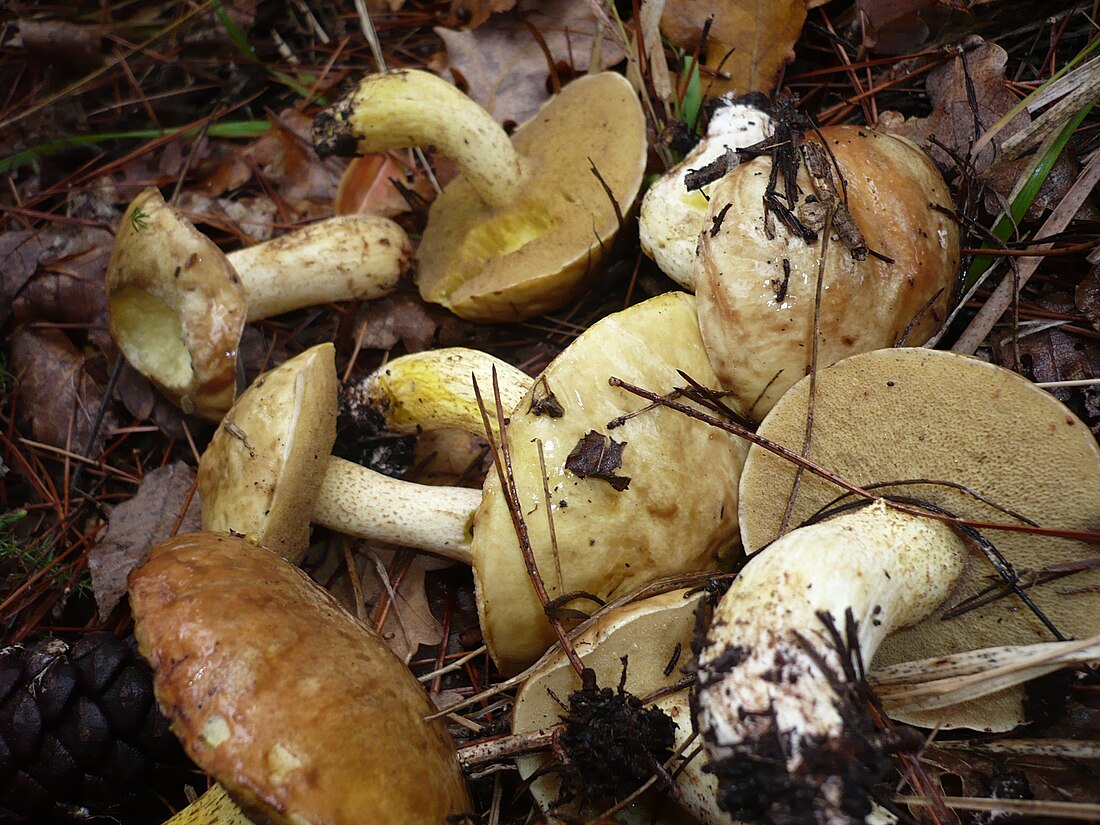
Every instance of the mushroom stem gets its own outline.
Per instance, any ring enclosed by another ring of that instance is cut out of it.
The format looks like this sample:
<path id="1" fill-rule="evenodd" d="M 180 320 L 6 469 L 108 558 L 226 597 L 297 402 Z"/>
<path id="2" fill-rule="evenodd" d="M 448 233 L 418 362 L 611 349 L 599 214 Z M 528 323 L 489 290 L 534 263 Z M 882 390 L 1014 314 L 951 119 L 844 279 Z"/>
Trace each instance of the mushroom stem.
<path id="1" fill-rule="evenodd" d="M 338 216 L 315 223 L 291 233 L 228 254 L 227 258 L 239 276 L 247 297 L 247 321 L 251 322 L 312 305 L 356 299 L 369 300 L 390 293 L 410 265 L 411 246 L 404 231 L 392 220 L 370 215 Z"/>
<path id="2" fill-rule="evenodd" d="M 717 607 L 709 637 L 700 657 L 698 715 L 711 762 L 709 770 L 719 778 L 719 805 L 737 818 L 836 824 L 863 823 L 872 809 L 869 792 L 886 767 L 859 695 L 858 672 L 853 672 L 853 657 L 868 665 L 886 634 L 928 616 L 945 601 L 965 567 L 966 547 L 945 524 L 896 512 L 879 501 L 863 509 L 789 533 L 752 558 Z M 842 651 L 826 623 L 831 621 L 843 636 L 850 615 L 857 638 L 843 640 Z"/>
<path id="3" fill-rule="evenodd" d="M 485 352 L 469 348 L 454 347 L 409 354 L 395 358 L 344 391 L 342 398 L 345 410 L 355 422 L 366 422 L 370 410 L 381 414 L 387 429 L 407 435 L 449 427 L 484 436 L 485 430 L 479 406 L 473 390 L 473 375 L 489 405 L 493 403 L 494 371 L 503 409 L 507 415 L 517 409 L 533 382 L 532 378 L 517 368 Z M 495 438 L 500 441 L 494 415 L 490 415 Z"/>
<path id="4" fill-rule="evenodd" d="M 523 165 L 507 134 L 486 110 L 449 83 L 430 73 L 417 70 L 397 70 L 367 76 L 350 92 L 317 117 L 314 126 L 314 142 L 320 156 L 364 153 L 414 146 L 433 146 L 458 165 L 463 175 L 487 204 L 494 207 L 504 207 L 516 200 L 522 189 Z"/>
<path id="5" fill-rule="evenodd" d="M 482 498 L 481 490 L 457 487 L 434 487 L 392 478 L 340 458 L 331 456 L 312 516 L 313 522 L 344 534 L 416 548 L 470 565 L 472 561 L 470 546 L 471 534 L 469 526 Z"/>

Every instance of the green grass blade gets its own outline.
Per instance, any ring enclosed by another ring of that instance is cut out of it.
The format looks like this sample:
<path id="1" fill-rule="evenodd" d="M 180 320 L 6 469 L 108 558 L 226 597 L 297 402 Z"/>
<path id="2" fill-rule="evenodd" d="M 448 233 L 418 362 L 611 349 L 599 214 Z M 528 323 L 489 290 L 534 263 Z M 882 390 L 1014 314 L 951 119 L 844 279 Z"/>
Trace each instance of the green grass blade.
<path id="1" fill-rule="evenodd" d="M 1006 241 L 1030 208 L 1057 161 L 1064 151 L 1068 141 L 1095 104 L 1090 103 L 1068 121 L 1032 170 L 1030 175 L 1018 192 L 1010 205 L 1008 214 L 1002 216 L 993 227 L 992 234 L 1001 241 Z M 970 289 L 990 267 L 995 259 L 991 256 L 978 255 L 972 261 L 964 280 L 964 291 Z M 983 247 L 990 248 L 988 243 Z"/>
<path id="2" fill-rule="evenodd" d="M 43 157 L 53 155 L 71 148 L 121 140 L 148 140 L 175 134 L 182 136 L 197 134 L 200 128 L 194 127 L 186 130 L 172 129 L 145 129 L 72 136 L 45 142 L 0 159 L 0 174 L 10 173 Z M 253 138 L 263 134 L 271 127 L 268 120 L 250 120 L 212 124 L 207 130 L 207 136 L 223 138 Z"/>

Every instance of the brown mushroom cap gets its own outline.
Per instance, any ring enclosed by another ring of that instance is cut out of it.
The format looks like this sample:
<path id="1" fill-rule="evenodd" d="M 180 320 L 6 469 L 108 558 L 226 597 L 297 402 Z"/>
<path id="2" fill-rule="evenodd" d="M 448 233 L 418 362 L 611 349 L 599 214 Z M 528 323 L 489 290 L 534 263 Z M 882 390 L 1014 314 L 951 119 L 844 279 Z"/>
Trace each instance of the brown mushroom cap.
<path id="1" fill-rule="evenodd" d="M 852 126 L 824 127 L 820 133 L 844 180 L 848 208 L 870 251 L 893 258 L 892 264 L 871 255 L 856 261 L 833 227 L 824 266 L 817 364 L 823 366 L 850 355 L 903 342 L 911 346 L 923 344 L 945 319 L 958 271 L 960 243 L 957 225 L 950 216 L 951 195 L 931 160 L 909 140 Z M 771 169 L 771 159 L 764 157 L 739 166 L 714 185 L 696 260 L 695 281 L 701 327 L 715 371 L 746 415 L 759 421 L 790 386 L 806 374 L 810 363 L 816 289 L 823 242 L 805 243 L 772 214 L 766 221 L 762 204 Z M 815 191 L 805 164 L 800 165 L 797 181 L 804 198 Z M 818 142 L 817 135 L 807 135 L 808 142 Z"/>
<path id="2" fill-rule="evenodd" d="M 817 373 L 810 458 L 849 481 L 863 486 L 901 480 L 945 481 L 959 484 L 1046 527 L 1082 531 L 1100 530 L 1100 448 L 1086 426 L 1052 396 L 1020 376 L 996 366 L 953 353 L 918 348 L 880 350 L 848 358 Z M 1015 596 L 1003 596 L 948 621 L 936 617 L 888 637 L 873 662 L 874 667 L 990 646 L 1052 641 L 1052 636 Z M 755 551 L 777 537 L 795 473 L 792 465 L 761 448 L 751 447 L 741 480 L 741 533 L 746 552 Z M 1028 596 L 1067 637 L 1086 637 L 1100 632 L 1100 571 L 1089 570 L 1028 587 Z M 1028 573 L 1048 566 L 1095 556 L 1095 550 L 1081 542 L 1023 533 L 988 530 L 983 532 L 1029 584 Z M 988 700 L 924 714 L 903 714 L 904 721 L 1006 730 L 1022 720 L 1019 691 L 1002 695 L 996 712 Z M 876 494 L 904 496 L 928 501 L 960 517 L 984 522 L 1017 523 L 1016 519 L 958 490 L 932 484 L 912 483 L 875 489 Z M 809 378 L 793 387 L 762 422 L 758 434 L 800 452 L 805 431 Z M 792 528 L 845 491 L 809 472 L 803 474 L 790 522 Z M 975 555 L 950 604 L 954 605 L 1001 580 L 983 557 Z"/>
<path id="3" fill-rule="evenodd" d="M 523 159 L 525 176 L 520 197 L 505 207 L 489 207 L 462 176 L 451 183 L 431 206 L 428 224 L 417 252 L 419 289 L 425 299 L 446 305 L 460 316 L 478 320 L 521 320 L 558 308 L 577 296 L 589 283 L 620 227 L 616 207 L 600 182 L 602 178 L 623 215 L 629 211 L 641 186 L 647 154 L 645 120 L 635 91 L 621 75 L 608 72 L 578 78 L 565 87 L 512 135 L 513 146 Z"/>
<path id="4" fill-rule="evenodd" d="M 246 294 L 235 270 L 215 244 L 165 203 L 158 190 L 146 189 L 132 201 L 121 222 L 107 269 L 105 286 L 110 333 L 129 362 L 186 412 L 217 421 L 232 403 L 236 389 L 236 353 L 247 315 Z"/>
<path id="5" fill-rule="evenodd" d="M 230 529 L 249 536 L 293 562 L 299 561 L 308 546 L 310 521 L 316 498 L 324 480 L 336 434 L 336 376 L 333 344 L 322 344 L 262 376 L 244 392 L 225 417 L 199 463 L 198 484 L 202 494 L 203 529 L 221 531 Z"/>
<path id="6" fill-rule="evenodd" d="M 607 383 L 612 375 L 662 394 L 687 384 L 676 370 L 682 370 L 706 387 L 715 383 L 698 330 L 693 296 L 671 292 L 600 320 L 552 362 L 511 417 L 508 432 L 515 482 L 537 562 L 551 599 L 580 589 L 608 601 L 662 576 L 694 570 L 712 570 L 736 553 L 736 487 L 745 448 L 741 441 L 664 408 L 649 410 L 608 431 L 605 423 L 646 406 L 634 396 Z M 475 523 L 472 550 L 483 634 L 494 659 L 504 672 L 515 672 L 535 661 L 555 638 L 528 577 L 498 475 L 490 473 Z M 567 457 L 592 430 L 624 443 L 618 475 L 630 477 L 629 486 L 620 492 L 600 477 L 582 477 L 566 468 Z M 558 554 L 556 563 L 549 531 L 537 440 L 542 443 Z M 561 417 L 539 414 L 530 399 L 551 392 L 563 410 Z M 575 600 L 569 605 L 592 613 L 592 601 Z"/>
<path id="7" fill-rule="evenodd" d="M 236 802 L 259 821 L 291 825 L 360 825 L 365 822 L 440 823 L 472 809 L 453 744 L 441 721 L 425 722 L 435 708 L 418 682 L 377 636 L 301 572 L 269 551 L 229 534 L 194 533 L 176 537 L 156 547 L 148 563 L 130 576 L 130 592 L 140 650 L 155 668 L 154 685 L 159 704 L 192 759 L 224 785 Z"/>

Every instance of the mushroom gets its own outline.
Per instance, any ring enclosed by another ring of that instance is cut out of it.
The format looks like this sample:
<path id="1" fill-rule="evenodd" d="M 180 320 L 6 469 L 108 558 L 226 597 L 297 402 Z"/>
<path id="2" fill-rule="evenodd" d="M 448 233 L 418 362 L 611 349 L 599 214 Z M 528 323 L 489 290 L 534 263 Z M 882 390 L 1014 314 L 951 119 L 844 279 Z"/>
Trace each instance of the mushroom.
<path id="1" fill-rule="evenodd" d="M 904 343 L 913 346 L 924 343 L 943 321 L 954 294 L 961 246 L 948 189 L 930 159 L 910 140 L 854 126 L 835 126 L 807 134 L 800 148 L 806 162 L 800 163 L 796 180 L 801 202 L 787 203 L 780 192 L 769 194 L 772 158 L 760 157 L 736 167 L 713 186 L 694 271 L 700 323 L 714 369 L 745 415 L 759 421 L 790 386 L 809 372 L 814 359 L 819 368 L 856 353 Z M 819 276 L 821 281 L 817 337 L 814 341 Z"/>
<path id="2" fill-rule="evenodd" d="M 883 756 L 860 704 L 852 660 L 876 667 L 990 646 L 1028 644 L 1053 637 L 1053 631 L 1002 582 L 1002 573 L 1019 575 L 1022 592 L 1062 635 L 1090 637 L 1100 632 L 1100 572 L 1086 568 L 1073 574 L 1072 585 L 1041 573 L 1091 555 L 1083 541 L 988 527 L 995 523 L 1019 526 L 1024 516 L 1042 527 L 1094 532 L 1100 525 L 1100 448 L 1086 427 L 1058 401 L 1015 373 L 957 354 L 921 349 L 892 349 L 850 357 L 817 374 L 810 459 L 878 495 L 915 500 L 979 524 L 1007 566 L 999 573 L 989 557 L 964 543 L 945 524 L 877 504 L 780 536 L 795 471 L 785 462 L 754 445 L 741 480 L 741 529 L 745 549 L 754 553 L 718 607 L 700 659 L 699 721 L 720 786 L 719 803 L 735 816 L 836 823 L 864 821 L 870 810 L 869 789 L 879 777 Z M 1024 721 L 1020 689 L 1010 688 L 986 698 L 932 710 L 891 713 L 909 724 L 1005 731 Z M 806 378 L 789 391 L 760 426 L 759 435 L 797 452 L 805 433 L 810 381 Z M 790 513 L 790 524 L 798 524 L 847 492 L 829 481 L 803 473 Z M 988 588 L 997 598 L 969 603 Z M 948 607 L 965 604 L 972 609 L 947 613 Z"/>
<path id="3" fill-rule="evenodd" d="M 700 591 L 678 589 L 603 610 L 572 635 L 572 645 L 585 667 L 593 670 L 597 684 L 606 687 L 621 684 L 626 692 L 640 698 L 673 688 L 693 662 L 691 648 L 696 626 L 695 614 L 703 595 Z M 564 713 L 561 703 L 584 686 L 581 678 L 561 650 L 541 660 L 525 679 L 515 699 L 511 732 L 520 734 L 544 731 L 561 724 Z M 689 686 L 662 695 L 651 704 L 668 714 L 676 725 L 673 749 L 681 756 L 667 772 L 675 776 L 677 801 L 703 823 L 727 823 L 731 821 L 715 806 L 715 781 L 702 772 L 703 758 L 684 759 L 694 748 L 687 744 L 693 729 L 689 705 Z M 529 790 L 541 810 L 589 820 L 599 812 L 594 804 L 582 809 L 574 801 L 558 807 L 561 784 L 553 756 L 547 753 L 519 756 L 516 761 L 521 777 L 530 781 Z M 686 819 L 679 806 L 673 804 L 666 789 L 657 788 L 655 793 L 647 793 L 617 814 L 617 819 L 629 825 L 648 825 L 654 822 L 670 825 Z"/>
<path id="4" fill-rule="evenodd" d="M 705 384 L 714 383 L 698 331 L 693 297 L 671 292 L 610 316 L 593 325 L 549 365 L 513 412 L 507 430 L 512 469 L 534 556 L 551 599 L 573 597 L 560 607 L 589 608 L 661 576 L 694 569 L 714 569 L 736 552 L 736 483 L 744 453 L 743 442 L 662 409 L 626 421 L 611 439 L 604 431 L 610 421 L 638 410 L 634 397 L 606 383 L 611 374 L 669 393 L 680 381 L 679 368 Z M 329 456 L 336 391 L 332 349 L 324 344 L 277 368 L 244 393 L 221 424 L 199 466 L 204 528 L 248 533 L 291 558 L 299 558 L 307 545 L 309 519 L 340 532 L 438 552 L 473 565 L 483 632 L 492 657 L 504 672 L 516 672 L 540 656 L 555 636 L 528 575 L 500 479 L 492 473 L 481 491 L 423 486 L 392 479 Z M 553 518 L 553 538 L 548 521 L 548 501 Z"/>
<path id="5" fill-rule="evenodd" d="M 147 563 L 130 575 L 129 587 L 139 649 L 153 666 L 157 701 L 192 760 L 214 777 L 252 820 L 290 825 L 357 825 L 364 822 L 439 823 L 472 809 L 453 744 L 441 720 L 425 721 L 436 709 L 413 675 L 373 631 L 346 612 L 329 594 L 272 552 L 235 536 L 192 532 L 157 545 Z"/>
<path id="6" fill-rule="evenodd" d="M 127 360 L 184 411 L 217 422 L 230 407 L 236 392 L 236 356 L 245 323 L 319 303 L 377 297 L 392 291 L 411 261 L 411 245 L 404 231 L 391 220 L 369 216 L 346 216 L 318 222 L 288 235 L 225 255 L 178 211 L 166 204 L 158 191 L 150 187 L 134 198 L 122 220 L 107 269 L 106 284 L 108 319 L 112 335 Z"/>
<path id="7" fill-rule="evenodd" d="M 342 408 L 354 422 L 366 424 L 372 415 L 377 416 L 387 430 L 403 434 L 413 434 L 442 429 L 455 429 L 484 436 L 484 426 L 470 376 L 477 376 L 480 388 L 491 391 L 495 372 L 502 408 L 507 411 L 515 410 L 533 383 L 533 379 L 512 365 L 480 350 L 461 347 L 451 347 L 406 354 L 393 359 L 343 391 L 341 398 Z M 490 420 L 494 434 L 498 436 L 495 420 Z"/>
<path id="8" fill-rule="evenodd" d="M 725 156 L 727 162 L 736 166 L 738 159 L 733 150 L 762 142 L 772 134 L 772 121 L 768 114 L 755 106 L 729 94 L 717 99 L 718 106 L 711 116 L 706 135 L 685 158 L 649 187 L 642 201 L 639 214 L 639 236 L 642 251 L 653 260 L 664 273 L 689 291 L 693 289 L 695 259 L 710 197 L 711 184 L 689 191 L 687 182 L 692 173 Z"/>
<path id="9" fill-rule="evenodd" d="M 636 197 L 641 184 L 647 153 L 645 121 L 636 93 L 625 78 L 612 72 L 585 76 L 571 82 L 510 138 L 485 110 L 442 79 L 421 70 L 401 70 L 367 76 L 352 91 L 316 118 L 313 139 L 320 155 L 364 153 L 390 148 L 433 145 L 456 162 L 462 172 L 431 205 L 427 226 L 417 252 L 420 295 L 470 320 L 519 321 L 558 308 L 579 295 L 589 284 Z"/>

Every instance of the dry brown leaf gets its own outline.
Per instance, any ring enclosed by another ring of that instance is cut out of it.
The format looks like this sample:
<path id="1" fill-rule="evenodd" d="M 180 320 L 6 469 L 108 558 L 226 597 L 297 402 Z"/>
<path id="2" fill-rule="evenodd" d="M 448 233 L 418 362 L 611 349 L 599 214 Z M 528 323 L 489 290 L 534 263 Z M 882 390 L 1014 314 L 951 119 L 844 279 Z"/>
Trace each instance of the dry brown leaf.
<path id="1" fill-rule="evenodd" d="M 18 409 L 22 418 L 28 422 L 34 438 L 42 442 L 79 453 L 85 449 L 104 398 L 103 385 L 90 374 L 88 360 L 59 329 L 19 327 L 10 337 L 9 346 L 20 399 Z M 90 451 L 92 457 L 102 452 L 105 432 L 118 425 L 114 414 L 108 409 Z"/>
<path id="2" fill-rule="evenodd" d="M 99 616 L 104 621 L 126 593 L 128 575 L 134 569 L 144 563 L 153 547 L 170 537 L 194 487 L 196 474 L 190 466 L 178 461 L 147 473 L 133 497 L 112 509 L 104 538 L 88 553 L 88 564 Z M 177 532 L 185 533 L 201 530 L 199 494 L 195 491 Z"/>
<path id="3" fill-rule="evenodd" d="M 517 0 L 452 0 L 449 12 L 443 23 L 449 28 L 464 28 L 475 29 L 483 24 L 494 14 L 508 11 L 515 7 Z"/>
<path id="4" fill-rule="evenodd" d="M 417 652 L 421 645 L 434 646 L 442 643 L 442 626 L 431 613 L 425 589 L 425 576 L 427 572 L 452 565 L 450 561 L 441 560 L 426 554 L 415 553 L 396 589 L 396 602 L 391 602 L 380 632 L 388 647 L 407 664 Z M 389 601 L 393 582 L 388 580 L 387 570 L 392 569 L 396 551 L 372 549 L 367 554 L 370 563 L 364 571 L 361 582 L 367 603 L 376 605 L 371 616 L 377 617 L 380 602 Z"/>
<path id="5" fill-rule="evenodd" d="M 1008 54 L 999 46 L 973 37 L 955 58 L 929 73 L 926 87 L 934 108 L 929 117 L 904 120 L 895 112 L 883 112 L 879 125 L 887 131 L 910 138 L 922 146 L 944 167 L 954 167 L 951 157 L 932 143 L 931 138 L 965 158 L 980 135 L 1017 103 L 1017 98 L 1006 88 L 1004 74 Z M 973 161 L 975 173 L 982 174 L 994 163 L 1002 141 L 1031 122 L 1027 111 L 1021 111 Z M 968 85 L 973 89 L 975 107 L 970 103 Z"/>
<path id="6" fill-rule="evenodd" d="M 213 199 L 199 192 L 188 191 L 181 193 L 175 205 L 186 214 L 195 216 L 204 215 L 216 216 L 221 221 L 227 220 L 243 233 L 253 240 L 258 242 L 270 239 L 273 235 L 277 209 L 268 197 L 242 198 L 238 199 L 222 198 Z"/>
<path id="7" fill-rule="evenodd" d="M 299 213 L 302 218 L 327 216 L 330 212 L 342 168 L 342 163 L 321 161 L 312 148 L 312 119 L 295 110 L 284 110 L 277 115 L 272 129 L 243 149 L 234 149 L 222 155 L 216 164 L 204 170 L 201 180 L 202 191 L 212 198 L 238 188 L 251 179 L 257 167 L 263 174 L 265 186 L 272 186 L 283 200 Z"/>
<path id="8" fill-rule="evenodd" d="M 705 74 L 701 77 L 705 97 L 710 98 L 729 91 L 742 94 L 754 91 L 769 92 L 774 90 L 782 70 L 794 57 L 793 47 L 801 32 L 807 13 L 807 0 L 668 0 L 661 21 L 661 30 L 671 43 L 688 54 L 696 53 L 707 19 L 713 18 L 705 48 L 703 65 L 728 75 L 728 80 Z"/>
<path id="9" fill-rule="evenodd" d="M 362 596 L 362 603 L 356 604 L 356 591 L 350 583 L 348 561 L 339 545 L 349 542 L 347 538 L 337 537 L 327 550 L 320 566 L 311 573 L 350 612 L 371 624 L 377 621 L 385 604 L 385 617 L 380 631 L 388 647 L 405 662 L 410 661 L 421 645 L 434 646 L 442 642 L 442 626 L 431 613 L 425 588 L 425 573 L 451 566 L 455 563 L 425 554 L 362 543 L 351 554 L 359 574 L 359 592 Z M 396 603 L 390 599 L 396 594 Z"/>
<path id="10" fill-rule="evenodd" d="M 12 316 L 17 323 L 66 323 L 97 326 L 103 322 L 105 311 L 105 300 L 102 289 L 104 273 L 113 243 L 113 236 L 104 229 L 61 226 L 42 232 L 39 237 L 41 247 L 35 272 L 13 296 L 10 307 Z M 19 266 L 30 262 L 23 258 Z M 5 291 L 8 278 L 5 274 Z"/>
<path id="11" fill-rule="evenodd" d="M 32 231 L 10 231 L 0 234 L 0 260 L 4 260 L 4 266 L 0 270 L 0 325 L 6 322 L 11 313 L 12 301 L 35 272 L 43 249 L 40 233 Z"/>
<path id="12" fill-rule="evenodd" d="M 1095 328 L 1100 332 L 1100 266 L 1093 266 L 1077 286 L 1075 296 L 1075 305 L 1088 319 Z"/>
<path id="13" fill-rule="evenodd" d="M 389 350 L 401 342 L 409 352 L 418 352 L 434 346 L 450 346 L 458 341 L 467 324 L 436 305 L 428 305 L 418 298 L 408 294 L 401 293 L 364 303 L 356 317 L 354 335 L 364 349 Z"/>
<path id="14" fill-rule="evenodd" d="M 369 214 L 392 218 L 411 210 L 409 202 L 393 183 L 397 181 L 428 204 L 434 197 L 435 193 L 426 175 L 416 174 L 410 182 L 407 168 L 388 154 L 374 153 L 352 159 L 341 178 L 334 205 L 336 215 Z"/>
<path id="15" fill-rule="evenodd" d="M 597 25 L 596 18 L 586 4 L 577 0 L 521 0 L 512 12 L 496 16 L 476 30 L 456 31 L 439 27 L 434 30 L 445 42 L 450 66 L 456 79 L 461 79 L 470 97 L 486 108 L 498 121 L 520 123 L 530 118 L 550 95 L 550 65 L 535 32 L 543 39 L 559 74 L 587 72 Z M 605 68 L 622 60 L 625 54 L 611 34 L 605 32 L 600 53 L 600 68 Z"/>
<path id="16" fill-rule="evenodd" d="M 912 52 L 934 40 L 955 11 L 964 10 L 967 4 L 958 0 L 857 0 L 856 7 L 863 13 L 865 21 L 863 46 L 881 54 L 898 55 Z"/>
<path id="17" fill-rule="evenodd" d="M 83 74 L 100 66 L 103 62 L 102 31 L 99 26 L 81 25 L 61 20 L 35 19 L 21 19 L 17 23 L 27 58 L 32 61 L 44 63 L 71 75 Z"/>

